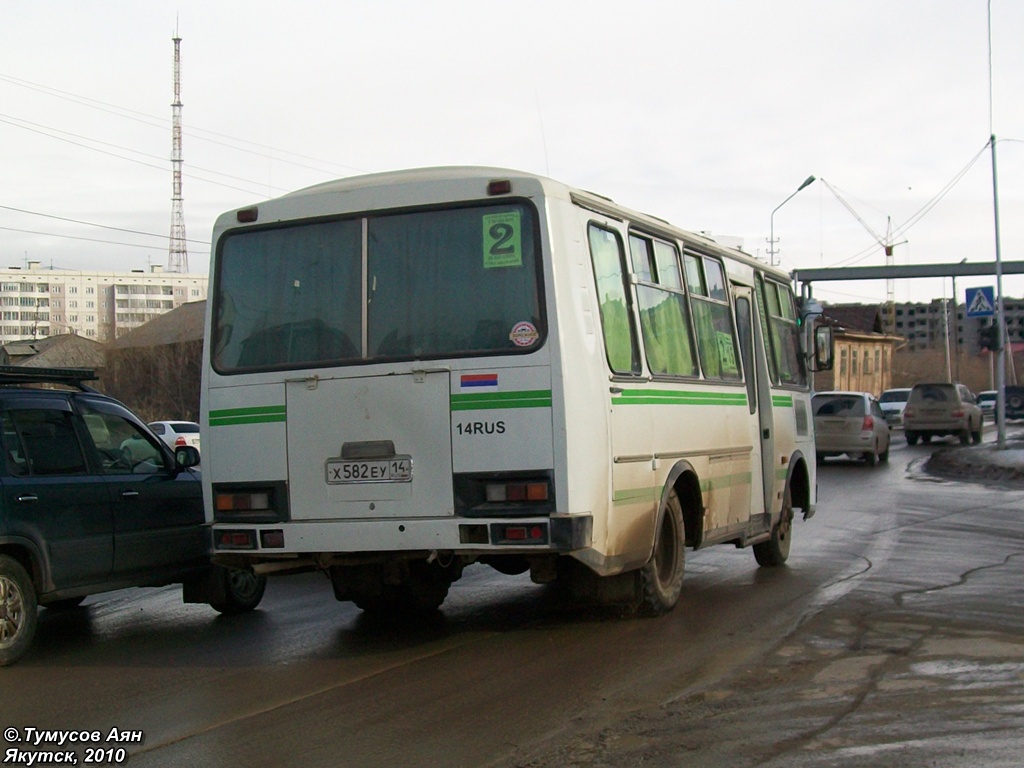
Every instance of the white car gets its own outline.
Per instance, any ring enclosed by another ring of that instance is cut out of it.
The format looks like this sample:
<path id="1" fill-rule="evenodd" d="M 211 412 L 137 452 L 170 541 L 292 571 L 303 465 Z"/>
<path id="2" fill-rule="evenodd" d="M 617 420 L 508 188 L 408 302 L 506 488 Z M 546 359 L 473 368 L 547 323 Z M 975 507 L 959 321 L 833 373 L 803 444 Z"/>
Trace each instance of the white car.
<path id="1" fill-rule="evenodd" d="M 977 393 L 977 403 L 981 409 L 983 414 L 994 420 L 998 393 L 994 390 L 988 390 Z"/>
<path id="2" fill-rule="evenodd" d="M 200 424 L 189 421 L 156 421 L 148 424 L 151 430 L 173 450 L 180 446 L 194 446 L 198 452 L 200 448 Z"/>
<path id="3" fill-rule="evenodd" d="M 879 404 L 887 422 L 892 426 L 902 426 L 903 418 L 903 413 L 912 388 L 895 388 L 886 390 L 882 393 L 879 399 Z"/>

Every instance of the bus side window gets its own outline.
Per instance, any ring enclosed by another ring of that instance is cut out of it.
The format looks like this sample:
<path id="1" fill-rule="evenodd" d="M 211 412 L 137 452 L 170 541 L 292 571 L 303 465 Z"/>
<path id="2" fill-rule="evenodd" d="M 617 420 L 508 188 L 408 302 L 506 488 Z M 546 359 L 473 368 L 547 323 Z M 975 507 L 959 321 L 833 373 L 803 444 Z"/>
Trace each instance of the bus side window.
<path id="1" fill-rule="evenodd" d="M 695 355 L 685 293 L 682 288 L 676 247 L 666 242 L 632 234 L 629 239 L 631 255 L 637 280 L 637 292 L 640 314 L 640 323 L 648 367 L 651 373 L 675 376 L 696 376 L 699 371 Z"/>
<path id="2" fill-rule="evenodd" d="M 737 381 L 741 379 L 735 332 L 721 263 L 713 259 L 687 253 L 684 257 L 688 287 L 690 292 L 700 360 L 706 379 Z"/>
<path id="3" fill-rule="evenodd" d="M 805 367 L 801 356 L 795 306 L 790 288 L 765 279 L 763 287 L 767 309 L 766 315 L 769 328 L 770 352 L 773 363 L 773 370 L 777 383 L 802 385 L 806 383 Z"/>
<path id="4" fill-rule="evenodd" d="M 624 256 L 621 240 L 617 233 L 594 224 L 589 224 L 588 234 L 602 328 L 609 366 L 614 373 L 637 374 L 640 370 L 638 350 L 625 281 Z"/>

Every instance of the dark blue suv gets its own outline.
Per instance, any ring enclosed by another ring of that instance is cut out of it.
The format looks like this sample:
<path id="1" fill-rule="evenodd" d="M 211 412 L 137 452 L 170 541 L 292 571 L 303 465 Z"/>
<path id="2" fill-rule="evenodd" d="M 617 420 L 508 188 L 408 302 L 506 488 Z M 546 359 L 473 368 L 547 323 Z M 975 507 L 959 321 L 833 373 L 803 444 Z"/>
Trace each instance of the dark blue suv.
<path id="1" fill-rule="evenodd" d="M 224 614 L 253 610 L 262 599 L 266 577 L 210 565 L 210 532 L 205 523 L 197 450 L 181 446 L 173 453 L 124 405 L 91 389 L 84 382 L 96 378 L 91 370 L 0 366 L 0 573 L 0 667 L 14 662 L 28 650 L 35 632 L 38 604 L 52 610 L 76 608 L 88 595 L 129 587 L 182 583 L 184 602 L 205 602 Z"/>

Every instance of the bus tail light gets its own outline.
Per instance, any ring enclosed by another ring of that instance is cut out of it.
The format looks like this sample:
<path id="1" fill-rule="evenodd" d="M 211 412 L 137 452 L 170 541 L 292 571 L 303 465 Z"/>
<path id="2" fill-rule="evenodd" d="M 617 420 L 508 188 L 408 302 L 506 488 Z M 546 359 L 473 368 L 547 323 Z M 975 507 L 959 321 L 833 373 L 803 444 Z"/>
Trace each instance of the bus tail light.
<path id="1" fill-rule="evenodd" d="M 218 493 L 215 498 L 215 507 L 218 512 L 241 511 L 264 511 L 269 510 L 269 494 L 265 493 Z"/>
<path id="2" fill-rule="evenodd" d="M 282 522 L 289 519 L 287 500 L 287 490 L 283 483 L 254 483 L 252 484 L 213 484 L 213 497 L 214 522 L 225 523 L 267 523 Z"/>
<path id="3" fill-rule="evenodd" d="M 282 548 L 285 546 L 284 539 L 284 533 L 282 529 L 260 530 L 260 542 L 261 548 Z"/>
<path id="4" fill-rule="evenodd" d="M 548 515 L 555 512 L 555 495 L 552 470 L 527 472 L 517 471 L 502 473 L 474 473 L 456 474 L 453 479 L 457 515 L 468 517 L 535 517 L 539 515 Z"/>
<path id="5" fill-rule="evenodd" d="M 486 498 L 488 502 L 512 502 L 535 501 L 546 501 L 550 495 L 547 480 L 538 482 L 523 482 L 491 483 L 486 486 Z"/>
<path id="6" fill-rule="evenodd" d="M 249 529 L 224 529 L 214 531 L 214 549 L 219 550 L 247 550 L 284 548 L 284 533 L 282 529 L 276 529 L 260 530 L 258 533 L 259 547 L 257 547 L 257 531 Z"/>
<path id="7" fill-rule="evenodd" d="M 547 523 L 530 523 L 522 524 L 502 523 L 491 525 L 491 542 L 496 545 L 546 545 L 549 541 L 549 531 Z"/>
<path id="8" fill-rule="evenodd" d="M 218 550 L 256 550 L 256 532 L 253 530 L 217 530 L 214 535 L 214 547 Z"/>

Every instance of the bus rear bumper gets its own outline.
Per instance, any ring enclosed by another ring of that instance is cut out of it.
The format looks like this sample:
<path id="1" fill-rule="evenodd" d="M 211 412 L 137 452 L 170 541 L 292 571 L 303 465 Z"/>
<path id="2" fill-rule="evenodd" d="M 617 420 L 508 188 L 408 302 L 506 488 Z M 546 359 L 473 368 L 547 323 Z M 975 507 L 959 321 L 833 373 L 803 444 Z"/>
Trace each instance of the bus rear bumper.
<path id="1" fill-rule="evenodd" d="M 589 548 L 593 541 L 593 519 L 590 514 L 554 515 L 534 518 L 429 518 L 294 522 L 271 524 L 214 524 L 213 529 L 213 555 L 240 555 L 248 559 L 276 559 L 282 556 L 309 555 L 351 555 L 375 552 L 412 552 L 449 551 L 461 554 L 566 553 Z"/>

